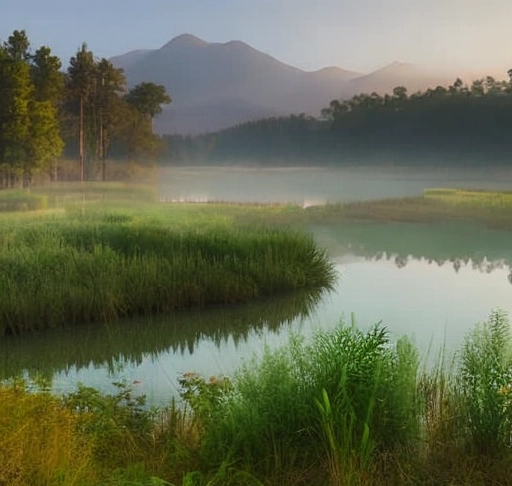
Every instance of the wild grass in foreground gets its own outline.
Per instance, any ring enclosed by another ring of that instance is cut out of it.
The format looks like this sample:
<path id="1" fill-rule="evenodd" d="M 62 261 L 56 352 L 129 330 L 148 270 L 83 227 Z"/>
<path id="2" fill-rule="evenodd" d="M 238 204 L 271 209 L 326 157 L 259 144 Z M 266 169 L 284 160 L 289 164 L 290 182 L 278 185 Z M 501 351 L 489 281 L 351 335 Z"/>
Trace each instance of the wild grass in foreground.
<path id="1" fill-rule="evenodd" d="M 0 484 L 53 486 L 62 485 L 200 486 L 215 485 L 298 485 L 321 486 L 350 485 L 509 485 L 512 464 L 511 427 L 512 414 L 510 325 L 504 315 L 496 311 L 487 322 L 476 327 L 448 367 L 441 359 L 437 367 L 420 372 L 418 353 L 406 337 L 393 342 L 384 328 L 377 326 L 365 331 L 347 325 L 318 333 L 310 343 L 294 336 L 284 348 L 266 351 L 261 359 L 247 362 L 233 378 L 212 377 L 207 380 L 195 374 L 185 374 L 182 381 L 183 407 L 173 403 L 166 409 L 146 410 L 143 398 L 134 396 L 129 384 L 120 383 L 114 395 L 103 395 L 91 388 L 80 387 L 76 392 L 58 399 L 44 392 L 28 393 L 21 384 L 0 387 Z"/>

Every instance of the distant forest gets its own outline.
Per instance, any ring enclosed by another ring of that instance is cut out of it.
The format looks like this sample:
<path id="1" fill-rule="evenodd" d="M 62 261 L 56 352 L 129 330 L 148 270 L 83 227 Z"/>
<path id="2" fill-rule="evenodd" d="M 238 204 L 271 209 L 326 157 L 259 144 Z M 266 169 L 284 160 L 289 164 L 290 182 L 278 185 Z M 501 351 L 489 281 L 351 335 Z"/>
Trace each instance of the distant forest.
<path id="1" fill-rule="evenodd" d="M 512 165 L 512 69 L 508 73 L 508 81 L 499 81 L 491 77 L 473 81 L 469 86 L 459 79 L 446 88 L 442 86 L 411 94 L 402 86 L 396 86 L 391 94 L 360 94 L 346 100 L 332 100 L 317 118 L 301 114 L 244 123 L 213 133 L 192 137 L 177 135 L 156 136 L 153 132 L 153 120 L 171 100 L 164 86 L 145 81 L 128 90 L 125 74 L 106 59 L 97 59 L 84 43 L 71 59 L 65 72 L 59 58 L 53 55 L 49 47 L 43 46 L 33 52 L 25 31 L 15 31 L 6 41 L 0 44 L 0 188 L 29 186 L 34 176 L 61 178 L 64 158 L 69 160 L 74 177 L 81 179 L 106 179 L 107 160 L 138 160 L 144 163 L 158 158 L 162 165 L 222 164 L 273 165 L 381 164 L 392 165 Z"/>
<path id="2" fill-rule="evenodd" d="M 168 148 L 161 158 L 175 164 L 207 163 L 214 164 L 229 163 L 300 165 L 320 163 L 345 164 L 382 163 L 392 165 L 478 165 L 495 164 L 512 165 L 512 70 L 509 70 L 509 81 L 499 81 L 489 76 L 466 85 L 459 78 L 449 87 L 439 86 L 409 95 L 405 87 L 397 86 L 392 93 L 382 96 L 376 93 L 357 95 L 347 100 L 333 100 L 318 119 L 303 114 L 248 122 L 215 133 L 192 137 L 172 135 L 163 137 Z"/>

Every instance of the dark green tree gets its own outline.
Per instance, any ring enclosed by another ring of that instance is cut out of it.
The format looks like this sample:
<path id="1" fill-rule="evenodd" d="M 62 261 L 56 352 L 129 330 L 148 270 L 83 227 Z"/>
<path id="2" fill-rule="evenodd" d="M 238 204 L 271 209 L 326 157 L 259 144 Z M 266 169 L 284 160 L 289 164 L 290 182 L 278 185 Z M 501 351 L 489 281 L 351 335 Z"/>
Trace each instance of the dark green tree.
<path id="1" fill-rule="evenodd" d="M 95 94 L 94 101 L 96 105 L 95 112 L 97 116 L 97 156 L 101 163 L 102 180 L 106 180 L 106 161 L 112 136 L 112 132 L 116 130 L 122 122 L 123 111 L 121 95 L 124 93 L 126 86 L 126 80 L 124 75 L 122 69 L 116 69 L 111 62 L 105 59 L 101 59 L 97 64 L 96 69 Z"/>
<path id="2" fill-rule="evenodd" d="M 93 53 L 87 49 L 87 45 L 84 42 L 75 55 L 71 58 L 67 73 L 67 90 L 71 104 L 77 114 L 78 120 L 78 147 L 80 167 L 80 180 L 83 182 L 85 178 L 85 169 L 86 159 L 91 156 L 91 146 L 95 141 L 91 136 L 92 129 L 91 102 L 95 91 L 96 73 L 96 68 Z"/>
<path id="3" fill-rule="evenodd" d="M 20 168 L 27 159 L 26 144 L 29 134 L 30 119 L 29 106 L 33 90 L 30 77 L 30 68 L 24 57 L 11 43 L 12 37 L 0 49 L 0 164 L 2 164 L 4 185 L 8 187 L 21 175 Z"/>
<path id="4" fill-rule="evenodd" d="M 25 30 L 15 30 L 11 36 L 9 36 L 8 41 L 4 45 L 9 57 L 16 61 L 27 61 L 30 56 L 29 50 L 30 46 L 30 43 L 26 34 Z"/>
<path id="5" fill-rule="evenodd" d="M 162 112 L 162 105 L 171 103 L 171 97 L 167 94 L 164 86 L 148 82 L 144 82 L 131 89 L 124 99 L 149 121 Z"/>
<path id="6" fill-rule="evenodd" d="M 128 155 L 131 157 L 142 154 L 147 154 L 156 155 L 159 145 L 159 139 L 154 135 L 152 123 L 154 117 L 162 112 L 162 105 L 171 103 L 171 97 L 167 94 L 164 86 L 148 82 L 144 82 L 131 89 L 125 97 L 125 99 L 130 109 L 129 121 L 126 125 L 126 139 L 128 143 Z"/>
<path id="7" fill-rule="evenodd" d="M 64 89 L 65 77 L 61 70 L 62 64 L 59 58 L 51 54 L 51 49 L 46 46 L 41 46 L 32 57 L 31 70 L 31 75 L 35 90 L 35 99 L 39 101 L 50 101 L 54 106 L 58 106 L 62 102 Z"/>

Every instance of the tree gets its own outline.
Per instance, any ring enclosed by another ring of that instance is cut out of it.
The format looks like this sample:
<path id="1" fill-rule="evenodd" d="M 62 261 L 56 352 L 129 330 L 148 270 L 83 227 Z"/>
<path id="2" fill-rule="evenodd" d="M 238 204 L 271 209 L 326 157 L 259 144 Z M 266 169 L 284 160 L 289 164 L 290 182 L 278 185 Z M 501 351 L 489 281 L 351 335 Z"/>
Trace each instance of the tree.
<path id="1" fill-rule="evenodd" d="M 9 36 L 8 40 L 4 46 L 7 52 L 8 56 L 12 59 L 16 61 L 27 61 L 30 56 L 29 51 L 30 43 L 26 34 L 24 30 L 19 31 L 15 30 L 11 36 Z"/>
<path id="2" fill-rule="evenodd" d="M 75 56 L 70 59 L 70 64 L 68 68 L 68 92 L 72 101 L 78 105 L 78 126 L 80 173 L 80 179 L 83 183 L 85 176 L 86 142 L 86 133 L 90 133 L 90 124 L 86 126 L 86 110 L 94 90 L 95 68 L 93 53 L 87 49 L 87 45 L 84 42 Z"/>
<path id="3" fill-rule="evenodd" d="M 170 104 L 172 100 L 167 94 L 164 86 L 148 82 L 143 82 L 132 89 L 125 97 L 126 101 L 131 105 L 142 115 L 150 121 L 157 115 L 161 113 L 163 104 Z"/>
<path id="4" fill-rule="evenodd" d="M 64 143 L 60 135 L 59 125 L 55 107 L 50 100 L 41 101 L 33 100 L 29 104 L 30 122 L 28 136 L 26 143 L 26 152 L 27 156 L 23 170 L 25 183 L 30 183 L 34 169 L 50 169 L 53 163 L 61 154 L 64 147 Z"/>
<path id="5" fill-rule="evenodd" d="M 29 105 L 33 89 L 31 83 L 29 66 L 21 52 L 11 44 L 12 39 L 17 41 L 18 37 L 10 36 L 9 41 L 0 48 L 0 162 L 4 169 L 4 182 L 9 187 L 16 176 L 16 171 L 26 159 L 26 142 L 28 137 L 30 124 Z"/>
<path id="6" fill-rule="evenodd" d="M 159 142 L 153 133 L 152 125 L 152 121 L 154 117 L 162 112 L 162 104 L 167 104 L 171 103 L 171 99 L 166 92 L 164 86 L 148 82 L 143 82 L 132 89 L 124 98 L 130 108 L 129 112 L 131 115 L 126 128 L 128 147 L 128 153 L 130 157 L 142 153 L 155 153 L 158 148 Z"/>
<path id="7" fill-rule="evenodd" d="M 64 94 L 65 76 L 61 71 L 62 64 L 59 58 L 51 54 L 51 48 L 42 45 L 31 58 L 31 76 L 34 87 L 33 121 L 39 128 L 33 127 L 33 141 L 37 140 L 45 146 L 44 154 L 34 155 L 42 164 L 52 169 L 52 176 L 55 181 L 57 177 L 57 168 L 56 159 L 62 152 L 64 145 L 61 136 L 58 120 L 61 111 Z M 38 137 L 39 134 L 44 134 L 42 138 Z"/>
<path id="8" fill-rule="evenodd" d="M 468 89 L 460 78 L 457 78 L 452 85 L 448 88 L 451 95 L 456 96 L 456 95 L 465 94 L 467 95 L 469 91 L 468 90 Z"/>
<path id="9" fill-rule="evenodd" d="M 396 100 L 400 101 L 404 101 L 407 100 L 407 88 L 403 86 L 396 86 L 393 90 L 393 96 Z"/>
<path id="10" fill-rule="evenodd" d="M 62 101 L 65 78 L 61 70 L 62 64 L 59 58 L 52 55 L 50 47 L 42 46 L 35 53 L 32 57 L 31 72 L 32 80 L 34 84 L 35 92 L 35 98 L 40 101 L 50 101 L 55 107 Z"/>
<path id="11" fill-rule="evenodd" d="M 101 59 L 97 65 L 96 73 L 95 92 L 95 102 L 97 106 L 98 125 L 97 142 L 97 152 L 102 168 L 102 180 L 106 180 L 106 161 L 111 139 L 111 132 L 116 126 L 120 124 L 120 118 L 122 112 L 120 95 L 125 91 L 126 81 L 122 69 L 116 69 L 107 59 Z"/>

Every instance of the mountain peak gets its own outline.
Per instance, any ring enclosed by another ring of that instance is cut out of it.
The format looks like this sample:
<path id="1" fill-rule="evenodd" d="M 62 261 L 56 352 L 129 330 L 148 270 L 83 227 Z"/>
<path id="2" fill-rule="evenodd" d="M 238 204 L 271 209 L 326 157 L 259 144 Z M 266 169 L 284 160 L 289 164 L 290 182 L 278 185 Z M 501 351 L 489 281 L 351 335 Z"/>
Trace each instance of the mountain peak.
<path id="1" fill-rule="evenodd" d="M 204 47 L 208 45 L 207 42 L 191 34 L 185 33 L 173 38 L 173 39 L 164 45 L 161 49 L 165 49 L 172 46 L 176 48 L 176 46 L 181 48 L 188 47 Z"/>
<path id="2" fill-rule="evenodd" d="M 393 61 L 393 62 L 373 72 L 380 73 L 390 72 L 397 73 L 408 73 L 415 72 L 420 70 L 418 66 L 414 64 L 407 62 L 397 61 Z"/>

